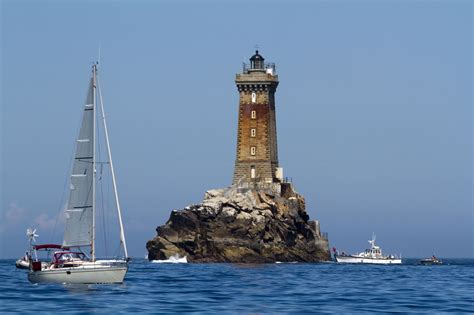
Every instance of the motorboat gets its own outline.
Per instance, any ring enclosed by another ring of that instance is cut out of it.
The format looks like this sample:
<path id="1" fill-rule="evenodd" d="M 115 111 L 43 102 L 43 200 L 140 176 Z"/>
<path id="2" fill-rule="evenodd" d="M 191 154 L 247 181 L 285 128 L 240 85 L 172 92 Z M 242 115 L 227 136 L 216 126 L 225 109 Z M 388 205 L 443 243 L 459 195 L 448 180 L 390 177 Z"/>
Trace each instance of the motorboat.
<path id="1" fill-rule="evenodd" d="M 23 257 L 19 258 L 15 263 L 15 266 L 20 269 L 29 269 L 30 263 L 30 261 L 28 253 Z"/>
<path id="2" fill-rule="evenodd" d="M 434 255 L 432 257 L 419 260 L 419 263 L 423 265 L 441 265 L 444 263 Z"/>
<path id="3" fill-rule="evenodd" d="M 25 252 L 25 255 L 17 260 L 16 259 L 15 265 L 17 268 L 22 269 L 30 269 L 31 255 L 31 249 L 36 239 L 39 235 L 36 234 L 36 229 L 28 228 L 26 232 L 26 236 L 28 237 L 30 245 L 30 250 Z"/>
<path id="4" fill-rule="evenodd" d="M 340 255 L 337 250 L 333 248 L 335 260 L 339 263 L 350 263 L 357 264 L 355 263 L 368 264 L 402 264 L 401 254 L 398 258 L 394 255 L 383 255 L 382 250 L 379 246 L 375 245 L 375 234 L 369 242 L 371 246 L 363 252 L 357 254 L 349 255 L 343 252 Z"/>

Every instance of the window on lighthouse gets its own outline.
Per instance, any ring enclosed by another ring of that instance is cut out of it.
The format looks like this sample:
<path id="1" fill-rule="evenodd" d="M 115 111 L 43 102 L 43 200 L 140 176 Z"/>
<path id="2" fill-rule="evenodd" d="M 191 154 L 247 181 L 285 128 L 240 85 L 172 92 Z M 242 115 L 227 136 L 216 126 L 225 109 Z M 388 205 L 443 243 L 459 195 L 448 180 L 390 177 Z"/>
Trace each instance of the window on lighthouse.
<path id="1" fill-rule="evenodd" d="M 253 128 L 251 130 L 251 137 L 256 137 L 256 130 L 257 129 Z"/>
<path id="2" fill-rule="evenodd" d="M 252 103 L 256 103 L 256 93 L 254 92 L 252 92 L 251 97 Z"/>
<path id="3" fill-rule="evenodd" d="M 256 154 L 256 147 L 254 146 L 252 146 L 250 152 L 252 156 L 255 156 Z"/>
<path id="4" fill-rule="evenodd" d="M 251 119 L 256 119 L 256 112 L 257 111 L 253 110 L 251 112 Z"/>

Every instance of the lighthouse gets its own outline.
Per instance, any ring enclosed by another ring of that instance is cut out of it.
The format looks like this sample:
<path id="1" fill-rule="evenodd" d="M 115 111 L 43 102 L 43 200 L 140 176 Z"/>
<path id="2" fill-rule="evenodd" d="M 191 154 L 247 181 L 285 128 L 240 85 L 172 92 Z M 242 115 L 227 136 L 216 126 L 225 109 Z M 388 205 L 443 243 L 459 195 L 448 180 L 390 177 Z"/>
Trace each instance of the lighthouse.
<path id="1" fill-rule="evenodd" d="M 250 59 L 250 63 L 244 63 L 242 73 L 237 73 L 235 81 L 239 95 L 238 123 L 236 157 L 233 178 L 233 184 L 238 186 L 251 184 L 255 186 L 259 186 L 282 182 L 283 172 L 279 166 L 278 159 L 275 102 L 275 93 L 279 82 L 274 63 L 267 63 L 258 50 Z"/>

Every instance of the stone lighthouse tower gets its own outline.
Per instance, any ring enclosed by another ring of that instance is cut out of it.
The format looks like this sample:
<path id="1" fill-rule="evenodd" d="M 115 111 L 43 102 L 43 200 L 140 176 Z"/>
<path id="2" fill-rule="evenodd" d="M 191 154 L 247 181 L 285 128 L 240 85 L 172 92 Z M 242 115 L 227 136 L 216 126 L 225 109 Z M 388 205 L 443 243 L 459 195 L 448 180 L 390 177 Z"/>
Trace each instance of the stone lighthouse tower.
<path id="1" fill-rule="evenodd" d="M 275 93 L 279 82 L 275 70 L 275 64 L 265 63 L 263 58 L 258 51 L 250 58 L 250 64 L 243 64 L 243 72 L 236 75 L 236 83 L 239 94 L 238 128 L 236 158 L 233 179 L 233 185 L 264 184 L 277 183 L 282 181 L 283 174 L 278 162 L 275 104 Z"/>

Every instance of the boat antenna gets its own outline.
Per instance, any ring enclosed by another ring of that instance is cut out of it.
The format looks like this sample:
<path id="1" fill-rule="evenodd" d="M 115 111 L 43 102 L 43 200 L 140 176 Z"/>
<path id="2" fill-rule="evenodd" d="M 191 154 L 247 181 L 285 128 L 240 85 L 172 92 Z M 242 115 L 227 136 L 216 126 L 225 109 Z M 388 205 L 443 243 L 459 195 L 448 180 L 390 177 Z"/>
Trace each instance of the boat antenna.
<path id="1" fill-rule="evenodd" d="M 100 61 L 101 51 L 101 45 L 99 42 L 98 52 L 98 56 L 96 64 L 98 65 Z"/>
<path id="2" fill-rule="evenodd" d="M 375 246 L 375 242 L 376 236 L 374 232 L 373 232 L 372 236 L 372 240 L 369 240 L 369 242 L 371 245 L 371 247 L 374 247 Z"/>

